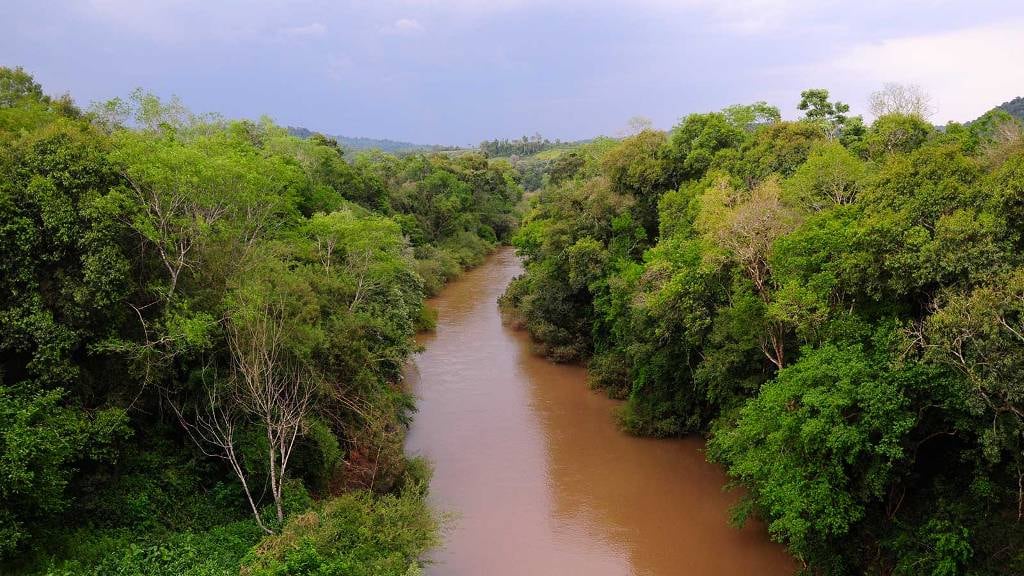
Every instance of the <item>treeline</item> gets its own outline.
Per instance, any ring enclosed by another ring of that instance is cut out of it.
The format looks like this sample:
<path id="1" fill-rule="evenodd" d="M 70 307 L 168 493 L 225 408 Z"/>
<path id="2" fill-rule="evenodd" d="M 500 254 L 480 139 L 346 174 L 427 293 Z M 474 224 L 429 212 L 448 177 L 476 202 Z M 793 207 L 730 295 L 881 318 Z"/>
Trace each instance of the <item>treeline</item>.
<path id="1" fill-rule="evenodd" d="M 1024 121 L 1024 97 L 1018 97 L 1002 104 L 998 107 L 1019 120 Z"/>
<path id="2" fill-rule="evenodd" d="M 877 94 L 873 100 L 889 111 L 868 126 L 820 89 L 803 92 L 800 121 L 781 121 L 778 111 L 761 104 L 687 116 L 669 133 L 646 130 L 613 145 L 583 147 L 553 164 L 513 240 L 527 267 L 502 298 L 503 308 L 557 361 L 589 360 L 591 384 L 624 399 L 622 426 L 637 434 L 664 436 L 698 433 L 709 436 L 709 458 L 723 464 L 746 495 L 734 513 L 740 523 L 753 513 L 765 519 L 773 538 L 785 544 L 809 574 L 1024 574 L 1024 148 L 1024 128 L 1000 109 L 967 126 L 951 124 L 939 131 L 917 113 L 927 104 Z"/>
<path id="3" fill-rule="evenodd" d="M 553 142 L 543 137 L 539 133 L 529 137 L 525 135 L 518 139 L 496 139 L 482 142 L 479 146 L 479 151 L 489 157 L 528 156 L 563 144 L 559 139 Z"/>
<path id="4" fill-rule="evenodd" d="M 348 152 L 358 152 L 368 150 L 377 150 L 396 155 L 405 155 L 419 153 L 427 153 L 457 150 L 459 147 L 438 145 L 417 144 L 409 142 L 363 137 L 350 137 L 338 135 L 329 136 L 335 140 Z M 287 130 L 290 135 L 305 139 L 309 138 L 318 133 L 303 127 L 295 127 L 287 126 Z"/>
<path id="5" fill-rule="evenodd" d="M 422 551 L 437 542 L 437 520 L 423 502 L 429 469 L 403 456 L 402 443 L 412 402 L 398 383 L 417 330 L 432 324 L 422 300 L 462 270 L 479 262 L 517 223 L 512 211 L 521 194 L 510 166 L 475 155 L 395 157 L 378 152 L 346 160 L 337 142 L 319 135 L 300 140 L 269 121 L 232 121 L 193 115 L 176 102 L 164 102 L 141 92 L 82 111 L 67 97 L 52 99 L 21 69 L 0 68 L 0 564 L 4 573 L 97 574 L 227 574 L 415 574 Z"/>

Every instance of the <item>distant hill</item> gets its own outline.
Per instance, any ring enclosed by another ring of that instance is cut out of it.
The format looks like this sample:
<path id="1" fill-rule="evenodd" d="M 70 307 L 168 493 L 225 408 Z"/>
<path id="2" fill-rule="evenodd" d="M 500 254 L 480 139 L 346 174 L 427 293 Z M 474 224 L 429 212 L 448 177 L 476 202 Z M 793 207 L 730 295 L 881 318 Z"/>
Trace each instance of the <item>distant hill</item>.
<path id="1" fill-rule="evenodd" d="M 1023 122 L 1024 122 L 1024 97 L 1017 97 L 998 106 L 1000 108 Z"/>
<path id="2" fill-rule="evenodd" d="M 992 113 L 998 110 L 1002 110 L 1022 122 L 1024 122 L 1024 97 L 1017 97 L 993 108 L 978 118 L 966 123 L 967 126 L 983 120 L 989 118 Z"/>
<path id="3" fill-rule="evenodd" d="M 375 149 L 394 154 L 405 154 L 419 152 L 442 151 L 458 149 L 452 146 L 418 144 L 387 139 L 379 139 L 364 137 L 352 137 L 328 134 L 329 138 L 334 138 L 345 149 L 356 151 Z M 310 138 L 315 132 L 303 127 L 289 127 L 286 128 L 291 135 L 301 138 Z"/>
<path id="4" fill-rule="evenodd" d="M 561 153 L 592 141 L 591 139 L 564 142 L 560 140 L 553 141 L 543 138 L 539 133 L 531 137 L 525 136 L 520 139 L 495 139 L 482 142 L 478 147 L 479 151 L 492 158 L 505 157 L 518 157 L 522 158 L 546 156 L 551 158 L 556 157 Z"/>

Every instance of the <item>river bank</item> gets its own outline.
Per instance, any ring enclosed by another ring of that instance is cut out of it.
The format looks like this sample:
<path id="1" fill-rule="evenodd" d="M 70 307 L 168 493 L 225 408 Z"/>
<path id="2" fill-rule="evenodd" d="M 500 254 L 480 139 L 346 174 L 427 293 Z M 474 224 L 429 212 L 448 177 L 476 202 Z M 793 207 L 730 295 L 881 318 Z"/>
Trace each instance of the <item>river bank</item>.
<path id="1" fill-rule="evenodd" d="M 762 525 L 753 524 L 740 531 L 728 525 L 729 510 L 736 496 L 721 490 L 727 480 L 721 469 L 705 461 L 700 439 L 656 440 L 627 436 L 616 427 L 612 413 L 617 403 L 587 388 L 585 368 L 551 363 L 532 353 L 527 334 L 504 326 L 495 300 L 522 267 L 511 249 L 502 249 L 449 285 L 430 304 L 438 313 L 437 331 L 419 337 L 425 349 L 410 366 L 406 377 L 417 399 L 418 411 L 406 442 L 407 453 L 430 458 L 435 469 L 430 496 L 432 506 L 455 516 L 442 548 L 433 553 L 428 574 L 652 574 L 791 574 L 795 565 L 781 547 L 769 541 Z"/>

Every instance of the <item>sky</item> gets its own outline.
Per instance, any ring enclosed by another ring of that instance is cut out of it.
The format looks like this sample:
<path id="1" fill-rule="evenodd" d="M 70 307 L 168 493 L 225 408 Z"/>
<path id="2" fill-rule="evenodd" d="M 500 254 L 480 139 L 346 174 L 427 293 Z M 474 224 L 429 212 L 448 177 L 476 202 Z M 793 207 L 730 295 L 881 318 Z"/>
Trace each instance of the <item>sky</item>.
<path id="1" fill-rule="evenodd" d="M 970 120 L 998 104 L 1024 94 L 1024 20 L 1016 0 L 734 0 L 248 0 L 3 0 L 0 4 L 0 65 L 25 67 L 52 94 L 70 93 L 81 106 L 128 94 L 137 86 L 166 98 L 175 94 L 194 112 L 215 112 L 230 118 L 269 116 L 277 122 L 333 134 L 387 138 L 427 144 L 474 145 L 485 139 L 538 134 L 563 141 L 623 133 L 632 117 L 647 116 L 657 128 L 669 129 L 687 114 L 763 100 L 780 107 L 785 117 L 795 117 L 801 89 L 823 87 L 870 120 L 866 104 L 870 93 L 888 82 L 917 84 L 932 96 L 935 123 Z"/>

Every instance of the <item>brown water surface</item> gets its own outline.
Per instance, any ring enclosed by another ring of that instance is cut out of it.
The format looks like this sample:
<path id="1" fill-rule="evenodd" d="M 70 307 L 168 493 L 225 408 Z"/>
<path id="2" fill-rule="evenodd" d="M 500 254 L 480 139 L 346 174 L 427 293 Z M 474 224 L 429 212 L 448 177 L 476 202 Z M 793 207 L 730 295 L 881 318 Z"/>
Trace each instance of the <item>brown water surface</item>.
<path id="1" fill-rule="evenodd" d="M 527 336 L 502 325 L 496 301 L 509 281 L 522 270 L 512 251 L 504 250 L 447 287 L 431 304 L 440 313 L 436 332 L 420 339 L 425 348 L 407 372 L 419 408 L 407 441 L 407 452 L 428 457 L 435 467 L 430 496 L 433 506 L 455 516 L 442 548 L 432 553 L 428 574 L 462 576 L 495 575 L 789 575 L 794 563 L 777 544 L 770 543 L 762 526 L 751 525 L 740 531 L 728 525 L 729 509 L 737 497 L 722 490 L 726 479 L 721 469 L 705 461 L 700 440 L 656 440 L 631 437 L 617 430 L 613 416 L 615 402 L 587 389 L 585 368 L 553 364 L 531 353 Z"/>

